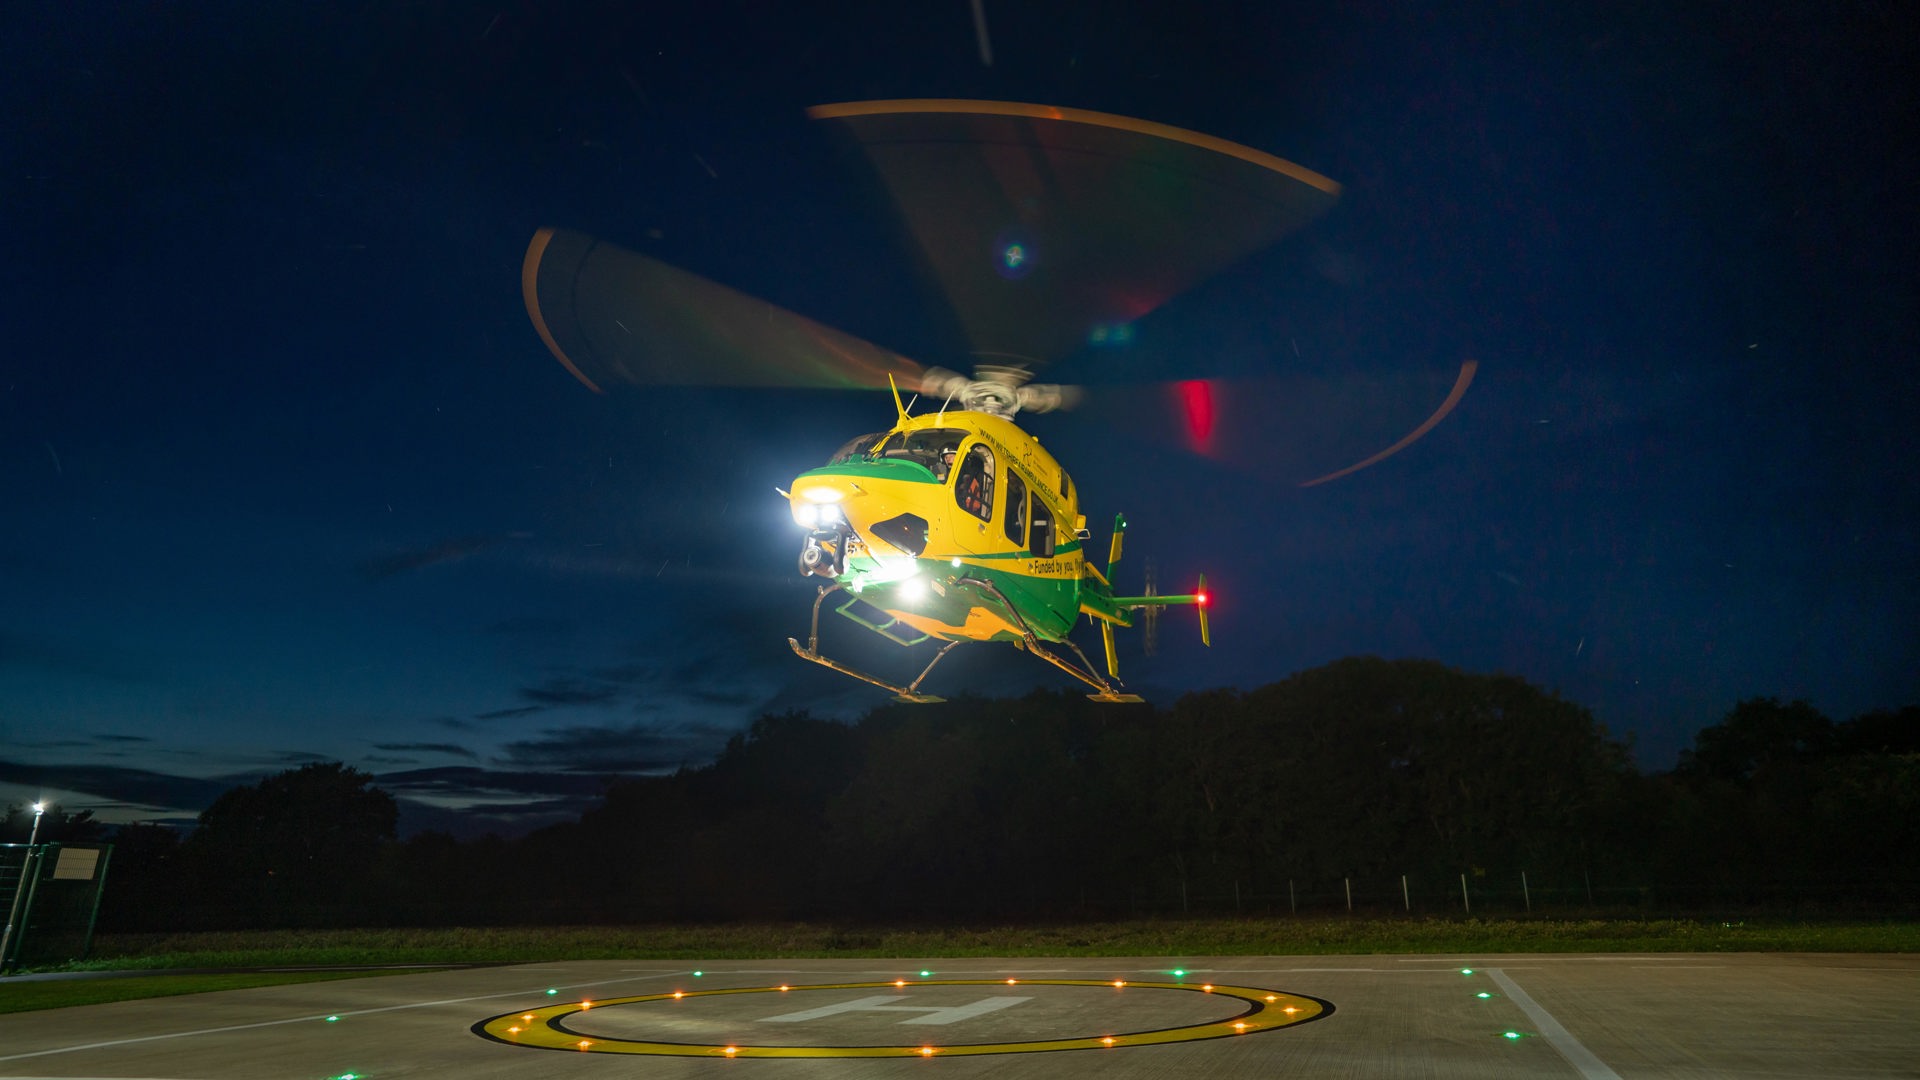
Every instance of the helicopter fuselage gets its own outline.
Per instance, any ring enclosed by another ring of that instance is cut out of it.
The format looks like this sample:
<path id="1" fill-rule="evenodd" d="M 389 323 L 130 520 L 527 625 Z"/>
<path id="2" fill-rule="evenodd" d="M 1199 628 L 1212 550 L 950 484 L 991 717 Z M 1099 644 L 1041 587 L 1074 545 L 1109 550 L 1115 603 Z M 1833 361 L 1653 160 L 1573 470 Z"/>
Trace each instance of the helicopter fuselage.
<path id="1" fill-rule="evenodd" d="M 883 613 L 886 625 L 910 630 L 915 640 L 1024 641 L 1028 636 L 1064 642 L 1083 614 L 1129 626 L 1104 576 L 1086 560 L 1083 544 L 1088 537 L 1071 478 L 1037 439 L 1012 421 L 985 413 L 950 411 L 901 418 L 893 429 L 853 439 L 824 466 L 800 474 L 788 496 L 795 521 L 809 532 L 802 552 L 801 571 L 835 579 L 853 599 L 841 610 L 870 627 Z M 883 634 L 899 641 L 909 630 Z"/>

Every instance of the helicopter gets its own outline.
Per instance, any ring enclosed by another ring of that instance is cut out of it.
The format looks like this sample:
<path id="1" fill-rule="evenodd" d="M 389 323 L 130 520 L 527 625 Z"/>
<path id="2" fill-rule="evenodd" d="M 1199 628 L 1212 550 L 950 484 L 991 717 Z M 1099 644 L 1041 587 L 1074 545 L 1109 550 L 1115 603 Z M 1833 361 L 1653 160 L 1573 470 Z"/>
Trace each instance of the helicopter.
<path id="1" fill-rule="evenodd" d="M 1058 460 L 1014 418 L 1077 405 L 1082 389 L 1032 381 L 1045 360 L 1130 334 L 1133 322 L 1176 293 L 1311 221 L 1334 204 L 1340 185 L 1301 166 L 1214 136 L 1113 114 L 1010 102 L 910 99 L 815 106 L 807 112 L 865 155 L 973 347 L 973 374 L 922 365 L 893 351 L 677 267 L 580 232 L 542 227 L 529 244 L 522 266 L 522 297 L 534 327 L 556 360 L 596 394 L 613 384 L 890 389 L 894 414 L 890 428 L 856 436 L 779 491 L 802 534 L 796 568 L 818 582 L 807 643 L 787 639 L 797 656 L 918 703 L 943 700 L 921 688 L 933 668 L 963 642 L 1008 642 L 1081 681 L 1097 702 L 1138 702 L 1120 681 L 1114 631 L 1171 605 L 1195 608 L 1203 643 L 1211 645 L 1205 576 L 1184 595 L 1117 595 L 1113 582 L 1128 522 L 1116 514 L 1104 566 L 1096 564 L 1080 492 Z M 823 607 L 900 646 L 943 643 L 915 679 L 899 684 L 824 654 L 819 647 Z M 1070 636 L 1084 616 L 1101 627 L 1105 665 L 1097 669 Z M 901 397 L 902 385 L 933 405 L 915 415 Z"/>

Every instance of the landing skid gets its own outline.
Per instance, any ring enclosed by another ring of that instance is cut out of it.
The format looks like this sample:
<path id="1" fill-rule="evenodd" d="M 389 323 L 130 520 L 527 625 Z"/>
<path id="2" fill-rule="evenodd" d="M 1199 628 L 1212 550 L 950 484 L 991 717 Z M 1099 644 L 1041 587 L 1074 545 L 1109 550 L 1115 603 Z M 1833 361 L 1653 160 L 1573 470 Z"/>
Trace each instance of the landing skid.
<path id="1" fill-rule="evenodd" d="M 1115 685 L 1100 677 L 1080 648 L 1070 640 L 1063 643 L 1078 657 L 1081 666 L 1077 667 L 1044 646 L 1026 623 L 1018 610 L 992 582 L 981 578 L 964 577 L 955 582 L 980 588 L 999 601 L 1012 619 L 1021 635 L 1020 645 L 1031 654 L 1049 663 L 1099 692 L 1087 695 L 1090 700 L 1112 703 L 1138 703 L 1145 700 L 1140 696 L 1121 692 Z"/>
<path id="2" fill-rule="evenodd" d="M 955 583 L 975 586 L 1000 602 L 1021 635 L 1018 646 L 1098 691 L 1087 696 L 1091 700 L 1110 703 L 1138 703 L 1145 700 L 1140 696 L 1122 692 L 1115 684 L 1101 677 L 1080 648 L 1071 641 L 1063 642 L 1079 660 L 1078 667 L 1045 646 L 1036 636 L 1015 607 L 991 581 L 964 576 Z M 938 703 L 946 699 L 918 692 L 920 685 L 937 664 L 962 641 L 949 641 L 910 684 L 900 686 L 822 655 L 818 650 L 818 628 L 821 606 L 828 596 L 844 589 L 844 584 L 820 587 L 812 611 L 809 640 L 805 648 L 794 638 L 788 638 L 794 653 L 802 658 L 893 693 L 897 701 L 912 703 Z"/>
<path id="3" fill-rule="evenodd" d="M 922 704 L 943 702 L 944 698 L 917 692 L 920 684 L 937 664 L 960 642 L 953 641 L 944 646 L 912 682 L 903 687 L 861 671 L 818 653 L 818 625 L 821 606 L 826 597 L 843 589 L 844 585 L 837 583 L 830 587 L 820 587 L 813 607 L 809 641 L 804 649 L 795 638 L 789 638 L 790 645 L 796 654 L 802 658 L 867 683 L 893 692 L 897 701 Z"/>

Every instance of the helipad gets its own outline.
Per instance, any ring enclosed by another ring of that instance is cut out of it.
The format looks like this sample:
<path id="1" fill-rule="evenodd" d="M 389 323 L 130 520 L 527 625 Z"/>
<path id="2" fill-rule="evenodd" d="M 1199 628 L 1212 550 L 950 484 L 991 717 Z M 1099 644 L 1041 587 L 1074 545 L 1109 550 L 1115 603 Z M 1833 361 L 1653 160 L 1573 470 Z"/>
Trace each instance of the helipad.
<path id="1" fill-rule="evenodd" d="M 1211 983 L 1018 978 L 999 979 L 929 979 L 687 989 L 595 1001 L 587 999 L 496 1016 L 473 1026 L 474 1033 L 506 1045 L 571 1052 L 740 1058 L 919 1057 L 1120 1049 L 1265 1033 L 1325 1016 L 1333 1010 L 1327 1001 L 1263 988 Z"/>
<path id="2" fill-rule="evenodd" d="M 0 1016 L 0 1077 L 139 1078 L 146 1080 L 397 1080 L 406 1077 L 704 1080 L 744 1070 L 755 1080 L 881 1080 L 910 1075 L 955 1080 L 1159 1080 L 1168 1076 L 1591 1080 L 1739 1076 L 1910 1077 L 1920 1056 L 1920 956 L 1808 954 L 1557 955 L 962 959 L 786 959 L 708 964 L 607 960 L 445 971 L 261 988 Z"/>

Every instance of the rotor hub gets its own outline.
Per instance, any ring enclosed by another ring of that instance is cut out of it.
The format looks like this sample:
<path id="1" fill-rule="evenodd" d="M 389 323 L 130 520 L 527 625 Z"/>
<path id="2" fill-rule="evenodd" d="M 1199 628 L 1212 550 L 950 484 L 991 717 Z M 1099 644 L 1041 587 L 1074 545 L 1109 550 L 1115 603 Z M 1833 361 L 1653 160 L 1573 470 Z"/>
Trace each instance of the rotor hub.
<path id="1" fill-rule="evenodd" d="M 1009 419 L 1021 411 L 1039 413 L 1070 407 L 1078 398 L 1078 388 L 1052 384 L 1031 384 L 1031 371 L 1023 367 L 981 365 L 973 378 L 942 368 L 930 368 L 922 379 L 921 394 L 942 399 L 944 408 L 957 403 L 961 408 Z"/>

